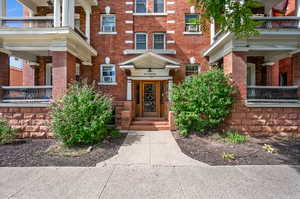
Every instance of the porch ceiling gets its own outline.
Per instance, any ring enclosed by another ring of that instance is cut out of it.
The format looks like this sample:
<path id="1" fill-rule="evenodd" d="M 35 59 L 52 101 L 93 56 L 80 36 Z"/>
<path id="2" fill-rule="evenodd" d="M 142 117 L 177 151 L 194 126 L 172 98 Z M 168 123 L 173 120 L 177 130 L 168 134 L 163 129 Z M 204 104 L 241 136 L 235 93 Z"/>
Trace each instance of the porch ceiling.
<path id="1" fill-rule="evenodd" d="M 157 69 L 162 69 L 167 67 L 165 66 L 172 65 L 176 66 L 180 65 L 180 63 L 171 59 L 167 57 L 156 54 L 152 52 L 148 52 L 148 53 L 143 54 L 123 62 L 119 64 L 123 66 L 126 65 L 133 65 L 136 67 L 134 68 L 146 69 L 150 68 Z"/>

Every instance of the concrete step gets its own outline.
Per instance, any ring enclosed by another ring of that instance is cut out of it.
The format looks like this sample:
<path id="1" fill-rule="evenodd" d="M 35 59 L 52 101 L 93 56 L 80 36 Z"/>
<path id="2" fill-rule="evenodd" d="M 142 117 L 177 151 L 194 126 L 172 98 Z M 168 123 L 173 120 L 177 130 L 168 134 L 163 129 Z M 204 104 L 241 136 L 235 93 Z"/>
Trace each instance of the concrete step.
<path id="1" fill-rule="evenodd" d="M 129 128 L 129 130 L 135 130 L 150 131 L 166 130 L 169 130 L 170 129 L 169 125 L 131 125 Z"/>
<path id="2" fill-rule="evenodd" d="M 165 121 L 166 119 L 162 117 L 137 117 L 133 119 L 136 121 Z"/>
<path id="3" fill-rule="evenodd" d="M 150 121 L 146 120 L 144 121 L 142 120 L 138 121 L 132 121 L 131 125 L 169 125 L 169 122 L 167 121 L 152 121 L 148 120 Z"/>

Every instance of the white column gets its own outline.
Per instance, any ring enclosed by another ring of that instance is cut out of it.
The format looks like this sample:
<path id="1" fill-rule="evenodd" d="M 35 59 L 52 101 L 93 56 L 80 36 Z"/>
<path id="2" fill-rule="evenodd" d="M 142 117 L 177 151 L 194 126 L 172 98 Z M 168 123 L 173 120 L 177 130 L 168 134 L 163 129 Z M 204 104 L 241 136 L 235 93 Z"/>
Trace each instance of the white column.
<path id="1" fill-rule="evenodd" d="M 62 26 L 64 27 L 68 26 L 74 28 L 74 19 L 75 5 L 75 1 L 73 0 L 63 0 L 62 11 Z"/>
<path id="2" fill-rule="evenodd" d="M 87 42 L 90 43 L 90 23 L 91 17 L 90 19 L 91 15 L 91 12 L 89 10 L 85 10 L 86 17 L 85 20 L 85 27 L 86 25 L 85 30 L 85 34 L 87 38 Z"/>
<path id="3" fill-rule="evenodd" d="M 6 0 L 0 0 L 0 16 L 2 17 L 6 16 Z"/>
<path id="4" fill-rule="evenodd" d="M 127 82 L 127 101 L 131 101 L 132 99 L 132 80 L 128 79 Z"/>
<path id="5" fill-rule="evenodd" d="M 54 0 L 54 27 L 60 27 L 61 25 L 61 0 Z"/>
<path id="6" fill-rule="evenodd" d="M 211 43 L 212 44 L 213 44 L 215 35 L 215 23 L 214 19 L 211 19 L 210 29 Z"/>
<path id="7" fill-rule="evenodd" d="M 297 8 L 296 6 L 297 17 L 300 17 L 300 0 L 297 0 Z M 298 22 L 298 26 L 300 29 L 300 19 Z"/>
<path id="8" fill-rule="evenodd" d="M 173 86 L 173 80 L 168 80 L 168 97 L 170 103 L 171 101 L 171 93 Z"/>
<path id="9" fill-rule="evenodd" d="M 75 24 L 74 20 L 75 22 L 75 0 L 69 0 L 69 26 L 74 29 Z"/>

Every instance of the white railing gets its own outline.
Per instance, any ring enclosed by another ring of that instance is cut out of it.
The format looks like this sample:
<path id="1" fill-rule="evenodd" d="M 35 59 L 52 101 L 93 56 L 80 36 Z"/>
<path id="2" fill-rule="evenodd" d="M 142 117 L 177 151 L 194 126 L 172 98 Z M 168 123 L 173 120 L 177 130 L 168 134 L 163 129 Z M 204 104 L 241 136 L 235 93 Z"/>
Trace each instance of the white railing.
<path id="1" fill-rule="evenodd" d="M 53 27 L 53 17 L 51 16 L 40 16 L 36 17 L 0 17 L 0 28 L 23 28 L 27 27 L 34 28 L 48 28 Z"/>

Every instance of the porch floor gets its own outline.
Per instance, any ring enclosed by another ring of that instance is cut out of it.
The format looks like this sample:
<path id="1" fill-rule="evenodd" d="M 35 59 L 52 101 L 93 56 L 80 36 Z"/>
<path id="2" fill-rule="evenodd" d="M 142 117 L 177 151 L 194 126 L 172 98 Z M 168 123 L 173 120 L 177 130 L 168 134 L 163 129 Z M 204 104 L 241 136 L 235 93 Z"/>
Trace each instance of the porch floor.
<path id="1" fill-rule="evenodd" d="M 119 165 L 138 166 L 136 165 L 145 166 L 208 166 L 207 164 L 197 161 L 183 154 L 176 142 L 170 131 L 129 131 L 127 136 L 123 144 L 120 148 L 117 155 L 108 160 L 104 162 L 97 164 L 97 166 L 102 166 L 109 165 L 107 166 Z"/>

